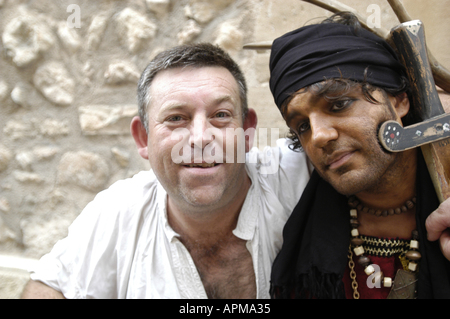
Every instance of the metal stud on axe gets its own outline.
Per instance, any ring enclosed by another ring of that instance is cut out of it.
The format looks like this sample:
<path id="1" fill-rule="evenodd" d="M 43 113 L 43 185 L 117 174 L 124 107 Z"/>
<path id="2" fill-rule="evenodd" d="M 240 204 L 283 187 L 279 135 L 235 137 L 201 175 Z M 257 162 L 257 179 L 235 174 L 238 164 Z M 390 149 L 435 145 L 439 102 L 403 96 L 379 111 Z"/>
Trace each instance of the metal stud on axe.
<path id="1" fill-rule="evenodd" d="M 414 20 L 395 27 L 391 32 L 392 40 L 407 71 L 412 90 L 412 104 L 417 114 L 421 118 L 422 122 L 405 127 L 394 121 L 388 121 L 382 124 L 379 131 L 379 140 L 385 149 L 392 152 L 398 152 L 421 146 L 424 157 L 438 196 L 441 202 L 450 196 L 450 146 L 446 147 L 450 142 L 450 114 L 446 114 L 441 103 L 435 84 L 428 58 L 427 53 L 424 29 L 422 22 L 418 20 Z"/>

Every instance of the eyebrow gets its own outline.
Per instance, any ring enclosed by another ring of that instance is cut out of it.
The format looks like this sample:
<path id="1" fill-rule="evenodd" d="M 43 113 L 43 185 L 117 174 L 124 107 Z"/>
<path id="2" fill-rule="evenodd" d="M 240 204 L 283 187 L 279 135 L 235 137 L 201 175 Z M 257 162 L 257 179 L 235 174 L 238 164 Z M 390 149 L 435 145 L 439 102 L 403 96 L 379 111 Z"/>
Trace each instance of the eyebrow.
<path id="1" fill-rule="evenodd" d="M 297 115 L 298 117 L 298 112 L 294 111 L 290 111 L 290 112 L 285 112 L 287 113 L 286 116 L 283 116 L 285 120 L 285 121 L 287 124 L 291 122 Z M 286 111 L 288 110 L 288 107 L 286 107 Z"/>
<path id="2" fill-rule="evenodd" d="M 240 106 L 240 102 L 240 98 L 236 99 L 238 100 L 234 99 L 231 95 L 227 95 L 220 98 L 216 99 L 215 104 L 218 105 L 229 102 L 230 103 L 235 107 L 236 107 Z M 242 104 L 241 106 L 242 107 Z"/>
<path id="3" fill-rule="evenodd" d="M 294 94 L 290 100 L 284 108 L 284 113 L 287 115 L 282 117 L 285 119 L 286 123 L 288 123 L 295 117 L 299 115 L 299 112 L 294 109 L 294 110 L 289 111 L 289 105 L 291 105 L 296 98 L 297 97 L 303 94 L 307 94 L 309 92 L 299 90 L 295 93 Z M 302 104 L 306 103 L 309 105 L 313 104 L 313 107 L 317 106 L 317 105 L 321 100 L 325 100 L 327 103 L 331 103 L 330 102 L 327 97 L 322 94 L 315 94 L 310 92 L 309 91 L 310 95 L 307 101 L 302 103 Z"/>
<path id="4" fill-rule="evenodd" d="M 185 108 L 188 104 L 183 102 L 175 102 L 173 103 L 169 102 L 169 103 L 161 108 L 160 112 L 165 112 L 175 110 L 181 110 Z M 230 95 L 224 95 L 226 96 L 221 96 L 217 98 L 213 99 L 213 105 L 219 105 L 226 102 L 229 102 L 235 106 L 239 106 L 236 103 L 235 99 Z"/>
<path id="5" fill-rule="evenodd" d="M 159 112 L 161 113 L 166 112 L 172 111 L 175 110 L 181 110 L 185 108 L 187 104 L 180 102 L 182 103 L 171 103 L 162 107 Z"/>
<path id="6" fill-rule="evenodd" d="M 289 107 L 295 98 L 295 96 L 294 95 L 287 105 L 284 106 L 283 118 L 284 118 L 286 123 L 288 123 L 292 120 L 297 116 L 298 116 L 298 112 L 294 109 L 296 108 L 291 108 Z"/>

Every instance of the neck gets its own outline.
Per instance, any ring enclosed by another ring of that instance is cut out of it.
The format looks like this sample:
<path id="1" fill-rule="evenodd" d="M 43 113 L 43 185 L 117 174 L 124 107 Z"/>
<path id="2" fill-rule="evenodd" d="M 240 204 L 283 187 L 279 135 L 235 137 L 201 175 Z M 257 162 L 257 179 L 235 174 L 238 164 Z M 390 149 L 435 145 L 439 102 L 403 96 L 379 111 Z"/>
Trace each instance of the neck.
<path id="1" fill-rule="evenodd" d="M 356 196 L 363 205 L 371 208 L 384 210 L 397 208 L 402 206 L 406 201 L 410 200 L 416 195 L 417 150 L 412 150 L 401 153 L 397 162 L 398 164 L 389 171 L 379 183 L 376 188 L 356 194 Z M 412 209 L 403 214 L 381 217 L 375 216 L 368 213 L 359 213 L 360 230 L 361 234 L 378 237 L 391 238 L 396 238 L 398 237 L 406 239 L 410 238 L 412 230 L 416 229 L 415 214 L 415 209 Z"/>
<path id="2" fill-rule="evenodd" d="M 401 153 L 393 167 L 388 170 L 380 181 L 376 186 L 368 190 L 356 194 L 356 197 L 366 206 L 379 209 L 386 209 L 400 207 L 408 200 L 411 200 L 416 194 L 417 150 L 409 150 Z"/>
<path id="3" fill-rule="evenodd" d="M 215 245 L 219 241 L 229 238 L 236 227 L 240 212 L 251 184 L 250 178 L 246 175 L 245 181 L 237 192 L 233 199 L 219 206 L 209 207 L 205 209 L 198 207 L 187 207 L 184 205 L 180 205 L 169 197 L 167 202 L 168 220 L 170 225 L 181 237 L 181 241 L 186 244 L 193 243 L 199 247 L 206 247 Z"/>

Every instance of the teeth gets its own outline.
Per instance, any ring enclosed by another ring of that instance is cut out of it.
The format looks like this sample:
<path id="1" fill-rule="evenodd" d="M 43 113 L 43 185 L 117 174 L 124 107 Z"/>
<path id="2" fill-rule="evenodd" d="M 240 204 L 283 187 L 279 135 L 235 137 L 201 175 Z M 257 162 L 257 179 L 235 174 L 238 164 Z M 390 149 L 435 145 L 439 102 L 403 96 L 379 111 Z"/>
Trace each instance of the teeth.
<path id="1" fill-rule="evenodd" d="M 216 165 L 213 163 L 210 164 L 206 163 L 202 163 L 200 164 L 190 164 L 189 166 L 190 168 L 197 167 L 208 168 L 213 167 Z"/>

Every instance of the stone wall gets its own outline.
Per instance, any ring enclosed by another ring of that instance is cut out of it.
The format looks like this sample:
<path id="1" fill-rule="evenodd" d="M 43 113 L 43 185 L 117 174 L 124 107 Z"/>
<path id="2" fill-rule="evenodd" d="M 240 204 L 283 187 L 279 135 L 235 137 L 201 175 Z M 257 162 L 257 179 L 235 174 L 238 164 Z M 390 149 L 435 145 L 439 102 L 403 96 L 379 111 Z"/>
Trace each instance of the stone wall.
<path id="1" fill-rule="evenodd" d="M 149 169 L 148 163 L 139 157 L 129 131 L 129 120 L 137 114 L 136 99 L 136 84 L 141 72 L 153 56 L 162 50 L 178 44 L 202 41 L 214 42 L 225 48 L 239 63 L 247 76 L 250 106 L 257 110 L 260 128 L 280 128 L 280 136 L 285 134 L 286 128 L 274 104 L 268 88 L 268 52 L 241 50 L 244 43 L 271 40 L 286 32 L 312 21 L 319 21 L 331 13 L 298 0 L 134 0 L 112 1 L 65 0 L 51 1 L 0 0 L 0 256 L 7 258 L 21 257 L 36 259 L 49 251 L 56 241 L 66 236 L 69 225 L 96 193 L 120 179 L 130 177 L 140 170 Z M 449 40 L 446 31 L 449 24 L 447 17 L 450 12 L 448 1 L 432 0 L 403 0 L 413 17 L 422 19 L 426 25 L 429 44 L 438 59 L 445 65 L 450 66 Z M 3 264 L 0 257 L 0 298 L 18 297 L 26 278 L 22 267 Z M 373 14 L 366 10 L 371 3 L 380 6 L 381 27 L 389 29 L 398 23 L 384 0 L 362 1 L 342 0 L 366 16 Z"/>

